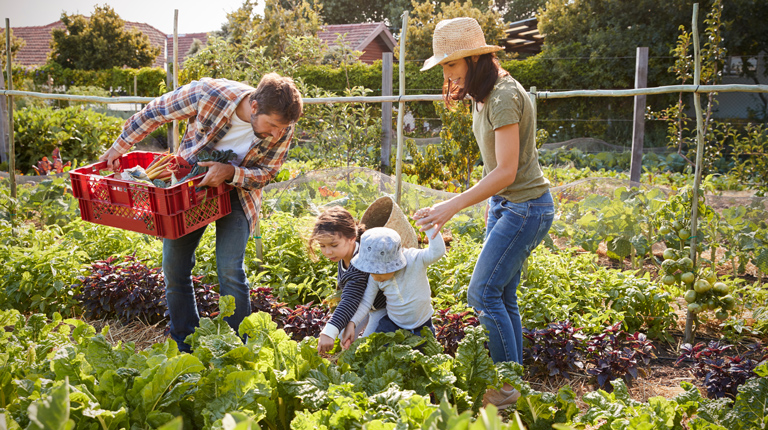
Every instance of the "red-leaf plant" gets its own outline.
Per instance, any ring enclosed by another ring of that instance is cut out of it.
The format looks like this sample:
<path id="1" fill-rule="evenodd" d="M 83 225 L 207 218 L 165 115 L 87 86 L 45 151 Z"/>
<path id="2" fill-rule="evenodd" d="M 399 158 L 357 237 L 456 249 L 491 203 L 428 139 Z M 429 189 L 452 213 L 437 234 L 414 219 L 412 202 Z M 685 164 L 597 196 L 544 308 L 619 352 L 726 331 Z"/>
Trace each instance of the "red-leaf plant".
<path id="1" fill-rule="evenodd" d="M 603 333 L 592 337 L 587 344 L 588 364 L 592 365 L 586 372 L 595 376 L 598 386 L 610 392 L 614 388 L 608 383 L 615 378 L 623 378 L 627 384 L 638 377 L 638 373 L 644 371 L 640 366 L 649 364 L 651 359 L 655 357 L 652 344 L 647 339 L 645 334 L 637 332 L 631 335 L 620 329 L 621 321 L 606 328 Z"/>

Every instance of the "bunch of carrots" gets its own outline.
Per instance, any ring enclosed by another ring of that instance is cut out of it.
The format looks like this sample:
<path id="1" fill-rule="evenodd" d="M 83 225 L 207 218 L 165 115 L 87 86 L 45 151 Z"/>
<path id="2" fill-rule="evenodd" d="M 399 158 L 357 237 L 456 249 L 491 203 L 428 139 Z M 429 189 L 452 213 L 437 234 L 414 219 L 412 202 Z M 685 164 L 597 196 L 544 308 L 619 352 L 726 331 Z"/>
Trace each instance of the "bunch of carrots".
<path id="1" fill-rule="evenodd" d="M 145 168 L 145 172 L 149 179 L 153 181 L 157 179 L 165 181 L 170 180 L 173 173 L 177 173 L 179 167 L 175 155 L 169 154 L 165 154 L 155 157 L 154 160 Z"/>

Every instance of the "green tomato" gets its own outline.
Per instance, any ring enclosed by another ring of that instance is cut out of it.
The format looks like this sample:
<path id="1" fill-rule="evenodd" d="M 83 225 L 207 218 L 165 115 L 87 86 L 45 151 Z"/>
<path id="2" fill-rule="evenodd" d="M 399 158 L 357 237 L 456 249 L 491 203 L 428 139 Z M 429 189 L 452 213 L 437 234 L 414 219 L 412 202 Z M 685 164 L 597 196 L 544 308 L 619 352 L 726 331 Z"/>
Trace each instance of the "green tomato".
<path id="1" fill-rule="evenodd" d="M 695 274 L 691 272 L 686 272 L 681 275 L 681 281 L 688 285 L 692 284 L 695 280 Z"/>
<path id="2" fill-rule="evenodd" d="M 711 284 L 707 281 L 703 279 L 698 279 L 694 284 L 694 290 L 698 293 L 702 294 L 705 293 L 711 289 Z"/>
<path id="3" fill-rule="evenodd" d="M 702 309 L 700 305 L 696 303 L 690 303 L 689 305 L 688 303 L 687 309 L 690 313 L 695 314 L 697 314 L 702 311 Z"/>
<path id="4" fill-rule="evenodd" d="M 697 298 L 697 293 L 693 290 L 689 290 L 685 293 L 684 298 L 687 303 L 695 303 Z"/>
<path id="5" fill-rule="evenodd" d="M 728 317 L 728 312 L 724 311 L 718 311 L 715 313 L 715 317 L 719 320 L 722 321 L 727 319 Z"/>
<path id="6" fill-rule="evenodd" d="M 659 232 L 662 235 L 666 235 L 670 233 L 671 231 L 669 227 L 665 225 L 665 226 L 660 227 Z"/>
<path id="7" fill-rule="evenodd" d="M 678 270 L 678 266 L 676 261 L 672 259 L 670 260 L 666 260 L 662 262 L 661 266 L 665 273 L 669 275 L 673 274 Z"/>
<path id="8" fill-rule="evenodd" d="M 706 309 L 711 311 L 717 308 L 717 304 L 715 302 L 713 298 L 709 298 L 706 303 Z"/>
<path id="9" fill-rule="evenodd" d="M 727 295 L 721 298 L 721 300 L 723 304 L 725 310 L 733 310 L 735 307 L 736 303 L 735 299 L 731 296 Z"/>
<path id="10" fill-rule="evenodd" d="M 678 237 L 682 240 L 687 240 L 690 238 L 691 234 L 690 230 L 686 229 L 682 229 L 678 231 Z"/>
<path id="11" fill-rule="evenodd" d="M 715 282 L 713 286 L 715 293 L 721 296 L 724 296 L 730 293 L 730 287 L 726 284 L 722 282 Z"/>
<path id="12" fill-rule="evenodd" d="M 662 279 L 662 283 L 666 285 L 671 285 L 675 284 L 676 280 L 675 276 L 673 275 L 665 275 Z"/>
<path id="13" fill-rule="evenodd" d="M 693 261 L 688 257 L 684 257 L 676 261 L 680 267 L 682 271 L 689 271 L 693 269 Z"/>
<path id="14" fill-rule="evenodd" d="M 683 225 L 678 221 L 673 221 L 672 225 L 672 229 L 676 231 L 678 231 L 683 228 Z"/>
<path id="15" fill-rule="evenodd" d="M 671 248 L 668 248 L 664 250 L 663 255 L 664 259 L 667 260 L 675 260 L 676 258 L 676 254 L 675 250 Z"/>
<path id="16" fill-rule="evenodd" d="M 713 285 L 717 282 L 717 278 L 716 274 L 712 273 L 705 278 L 711 285 Z"/>

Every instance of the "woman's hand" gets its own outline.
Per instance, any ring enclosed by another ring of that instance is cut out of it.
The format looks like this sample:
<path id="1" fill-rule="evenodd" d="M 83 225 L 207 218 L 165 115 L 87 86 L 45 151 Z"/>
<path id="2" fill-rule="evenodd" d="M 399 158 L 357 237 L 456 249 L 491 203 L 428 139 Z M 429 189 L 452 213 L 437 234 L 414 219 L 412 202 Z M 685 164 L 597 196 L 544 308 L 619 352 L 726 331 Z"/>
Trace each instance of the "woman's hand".
<path id="1" fill-rule="evenodd" d="M 437 204 L 429 208 L 423 208 L 418 210 L 414 215 L 414 219 L 417 219 L 416 225 L 420 227 L 419 231 L 425 231 L 435 226 L 435 229 L 430 240 L 434 239 L 447 222 L 457 213 L 459 209 L 451 199 Z"/>
<path id="2" fill-rule="evenodd" d="M 333 348 L 335 341 L 329 336 L 324 334 L 320 334 L 319 338 L 318 347 L 318 352 L 325 353 L 329 352 Z"/>

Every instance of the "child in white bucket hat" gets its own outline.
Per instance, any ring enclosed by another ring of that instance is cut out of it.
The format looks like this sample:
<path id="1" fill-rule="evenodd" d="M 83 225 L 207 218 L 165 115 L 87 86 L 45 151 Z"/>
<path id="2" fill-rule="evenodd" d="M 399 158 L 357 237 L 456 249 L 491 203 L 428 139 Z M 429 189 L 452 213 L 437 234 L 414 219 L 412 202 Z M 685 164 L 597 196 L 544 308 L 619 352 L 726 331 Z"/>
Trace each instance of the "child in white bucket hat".
<path id="1" fill-rule="evenodd" d="M 427 267 L 445 254 L 446 248 L 441 235 L 430 241 L 428 249 L 402 248 L 400 235 L 394 230 L 386 227 L 378 227 L 367 230 L 361 237 L 359 253 L 352 260 L 352 264 L 360 270 L 370 274 L 368 285 L 357 311 L 348 324 L 342 339 L 342 347 L 346 349 L 356 338 L 356 327 L 369 311 L 374 299 L 379 291 L 383 292 L 386 298 L 386 315 L 381 317 L 375 332 L 392 332 L 398 329 L 405 329 L 419 335 L 422 328 L 427 327 L 434 333 L 432 321 L 433 309 L 431 303 L 431 290 L 427 276 Z"/>

